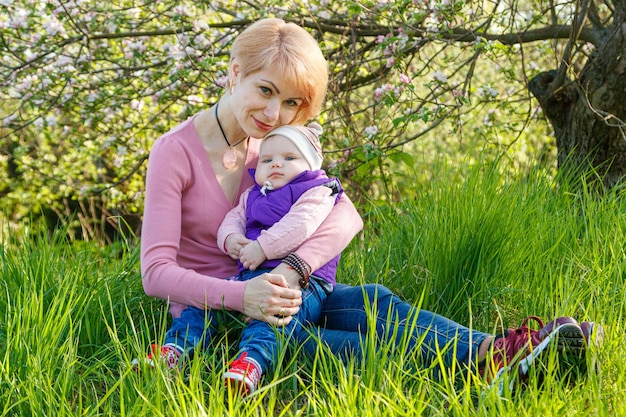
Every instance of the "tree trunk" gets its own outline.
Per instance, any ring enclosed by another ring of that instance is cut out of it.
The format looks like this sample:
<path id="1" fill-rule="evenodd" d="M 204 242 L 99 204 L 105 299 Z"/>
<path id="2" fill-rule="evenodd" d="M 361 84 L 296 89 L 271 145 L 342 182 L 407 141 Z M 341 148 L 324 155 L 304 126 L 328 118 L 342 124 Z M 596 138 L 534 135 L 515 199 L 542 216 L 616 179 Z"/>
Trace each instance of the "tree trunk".
<path id="1" fill-rule="evenodd" d="M 618 7 L 614 12 L 612 24 L 604 32 L 601 38 L 601 42 L 586 63 L 578 78 L 570 81 L 566 80 L 561 86 L 554 85 L 558 78 L 556 70 L 540 73 L 529 82 L 529 90 L 538 100 L 554 129 L 558 153 L 559 168 L 567 167 L 585 168 L 592 167 L 607 187 L 614 187 L 626 180 L 626 25 L 624 7 Z"/>

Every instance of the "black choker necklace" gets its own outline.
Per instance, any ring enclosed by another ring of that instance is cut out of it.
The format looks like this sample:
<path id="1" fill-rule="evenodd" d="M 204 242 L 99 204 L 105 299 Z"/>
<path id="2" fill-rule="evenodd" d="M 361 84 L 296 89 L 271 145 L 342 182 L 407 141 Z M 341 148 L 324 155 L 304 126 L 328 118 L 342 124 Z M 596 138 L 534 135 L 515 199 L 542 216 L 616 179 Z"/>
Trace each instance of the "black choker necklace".
<path id="1" fill-rule="evenodd" d="M 218 108 L 219 100 L 215 106 L 215 117 L 219 128 L 221 132 L 224 139 L 228 146 L 222 157 L 222 163 L 225 169 L 229 170 L 235 167 L 238 161 L 238 156 L 236 152 L 232 148 L 238 145 L 249 138 L 245 137 L 241 140 L 233 145 L 230 144 L 224 131 L 218 116 Z"/>

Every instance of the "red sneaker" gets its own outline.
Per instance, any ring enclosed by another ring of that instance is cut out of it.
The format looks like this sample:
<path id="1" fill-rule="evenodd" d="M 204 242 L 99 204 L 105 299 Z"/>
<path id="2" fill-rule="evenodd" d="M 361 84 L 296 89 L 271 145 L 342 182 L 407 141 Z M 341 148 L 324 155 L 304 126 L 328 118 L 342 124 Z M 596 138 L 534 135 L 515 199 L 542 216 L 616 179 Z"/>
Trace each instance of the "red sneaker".
<path id="1" fill-rule="evenodd" d="M 175 346 L 171 345 L 159 346 L 155 344 L 151 344 L 151 349 L 146 358 L 140 360 L 136 358 L 131 361 L 134 370 L 138 371 L 140 363 L 144 363 L 154 368 L 157 363 L 163 363 L 168 369 L 178 369 L 179 362 L 181 357 L 181 353 Z"/>
<path id="2" fill-rule="evenodd" d="M 232 389 L 244 396 L 246 396 L 255 392 L 259 384 L 262 374 L 260 365 L 256 360 L 247 357 L 247 352 L 245 352 L 231 364 L 229 370 L 222 375 L 227 388 Z"/>
<path id="3" fill-rule="evenodd" d="M 527 378 L 529 371 L 535 364 L 536 360 L 552 346 L 564 357 L 559 361 L 568 365 L 577 363 L 582 367 L 584 360 L 576 362 L 567 359 L 573 357 L 584 359 L 586 343 L 584 334 L 577 321 L 570 317 L 560 317 L 544 326 L 542 320 L 535 316 L 530 316 L 524 320 L 521 326 L 516 329 L 508 329 L 503 336 L 497 337 L 493 343 L 493 353 L 487 364 L 486 369 L 481 370 L 492 385 L 499 381 L 500 392 L 503 388 L 501 376 L 514 368 L 521 379 Z M 526 324 L 531 320 L 537 322 L 540 328 L 539 330 L 530 329 Z M 514 380 L 511 381 L 511 388 L 513 388 Z"/>

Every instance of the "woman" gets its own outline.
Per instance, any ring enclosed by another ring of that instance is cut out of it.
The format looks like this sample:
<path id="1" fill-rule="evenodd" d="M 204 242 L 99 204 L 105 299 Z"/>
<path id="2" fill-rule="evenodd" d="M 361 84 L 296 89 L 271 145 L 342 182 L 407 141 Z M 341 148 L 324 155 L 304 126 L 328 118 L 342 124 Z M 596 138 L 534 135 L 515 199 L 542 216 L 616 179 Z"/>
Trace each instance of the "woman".
<path id="1" fill-rule="evenodd" d="M 146 182 L 146 195 L 142 234 L 141 261 L 144 289 L 148 295 L 168 300 L 173 318 L 178 318 L 186 305 L 203 309 L 237 311 L 248 317 L 279 326 L 289 324 L 302 302 L 300 287 L 303 272 L 282 263 L 271 272 L 249 281 L 229 279 L 237 275 L 237 263 L 218 249 L 216 237 L 218 228 L 226 213 L 236 205 L 242 192 L 253 184 L 246 171 L 256 165 L 260 138 L 274 127 L 295 123 L 301 124 L 317 116 L 322 106 L 328 81 L 327 64 L 316 41 L 300 26 L 277 19 L 264 19 L 253 24 L 238 36 L 232 47 L 227 90 L 214 106 L 195 115 L 156 141 L 151 152 Z M 317 331 L 322 341 L 337 355 L 359 354 L 361 341 L 368 328 L 366 309 L 375 303 L 378 307 L 376 330 L 381 338 L 387 338 L 386 329 L 392 323 L 399 326 L 400 333 L 410 332 L 411 347 L 419 345 L 425 360 L 433 359 L 433 352 L 452 345 L 445 357 L 447 366 L 454 360 L 467 364 L 482 360 L 493 350 L 486 363 L 492 376 L 510 364 L 514 357 L 527 357 L 526 363 L 532 363 L 537 355 L 558 339 L 560 348 L 576 353 L 585 350 L 584 334 L 574 319 L 562 318 L 538 330 L 530 330 L 525 326 L 499 337 L 468 329 L 443 317 L 424 311 L 418 311 L 378 284 L 359 287 L 338 285 L 327 297 Z M 317 269 L 341 252 L 364 225 L 345 193 L 316 232 L 294 252 L 294 256 L 305 265 L 306 273 Z M 157 356 L 175 367 L 181 355 L 191 354 L 196 347 L 205 347 L 213 334 L 213 326 L 209 326 L 194 346 L 165 346 L 153 349 L 149 357 L 150 362 Z M 315 344 L 309 340 L 308 349 L 315 350 Z"/>

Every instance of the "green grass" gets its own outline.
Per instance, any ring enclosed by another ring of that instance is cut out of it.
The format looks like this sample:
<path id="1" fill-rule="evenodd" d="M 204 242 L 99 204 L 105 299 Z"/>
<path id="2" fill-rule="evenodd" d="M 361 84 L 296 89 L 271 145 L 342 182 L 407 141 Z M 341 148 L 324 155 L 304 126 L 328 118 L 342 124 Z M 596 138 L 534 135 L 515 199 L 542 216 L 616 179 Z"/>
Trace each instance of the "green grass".
<path id="1" fill-rule="evenodd" d="M 552 364 L 541 387 L 533 376 L 525 390 L 499 395 L 475 375 L 452 369 L 442 372 L 417 366 L 418 361 L 400 349 L 366 340 L 368 356 L 363 362 L 343 364 L 321 348 L 313 359 L 294 354 L 285 358 L 278 371 L 265 377 L 261 390 L 245 401 L 234 401 L 222 387 L 221 374 L 235 347 L 234 338 L 225 336 L 211 351 L 193 358 L 186 372 L 174 376 L 160 369 L 136 373 L 129 369 L 132 358 L 144 354 L 152 342 L 161 340 L 169 322 L 164 303 L 144 296 L 139 271 L 138 248 L 133 244 L 119 244 L 104 249 L 88 244 L 68 244 L 58 235 L 37 234 L 29 238 L 6 237 L 0 252 L 1 289 L 0 306 L 0 416 L 76 416 L 80 415 L 159 416 L 298 416 L 378 416 L 433 415 L 469 416 L 626 415 L 626 360 L 623 331 L 626 294 L 626 200 L 615 192 L 598 198 L 584 191 L 573 192 L 563 183 L 556 185 L 538 173 L 517 180 L 504 176 L 496 164 L 468 169 L 463 175 L 441 168 L 430 183 L 417 191 L 418 197 L 391 208 L 371 206 L 365 215 L 366 229 L 344 253 L 338 279 L 347 283 L 382 282 L 407 300 L 487 332 L 517 325 L 527 315 L 535 314 L 547 319 L 562 315 L 601 322 L 607 331 L 603 346 L 590 350 L 589 361 L 599 363 L 598 371 L 568 385 L 555 376 Z"/>

